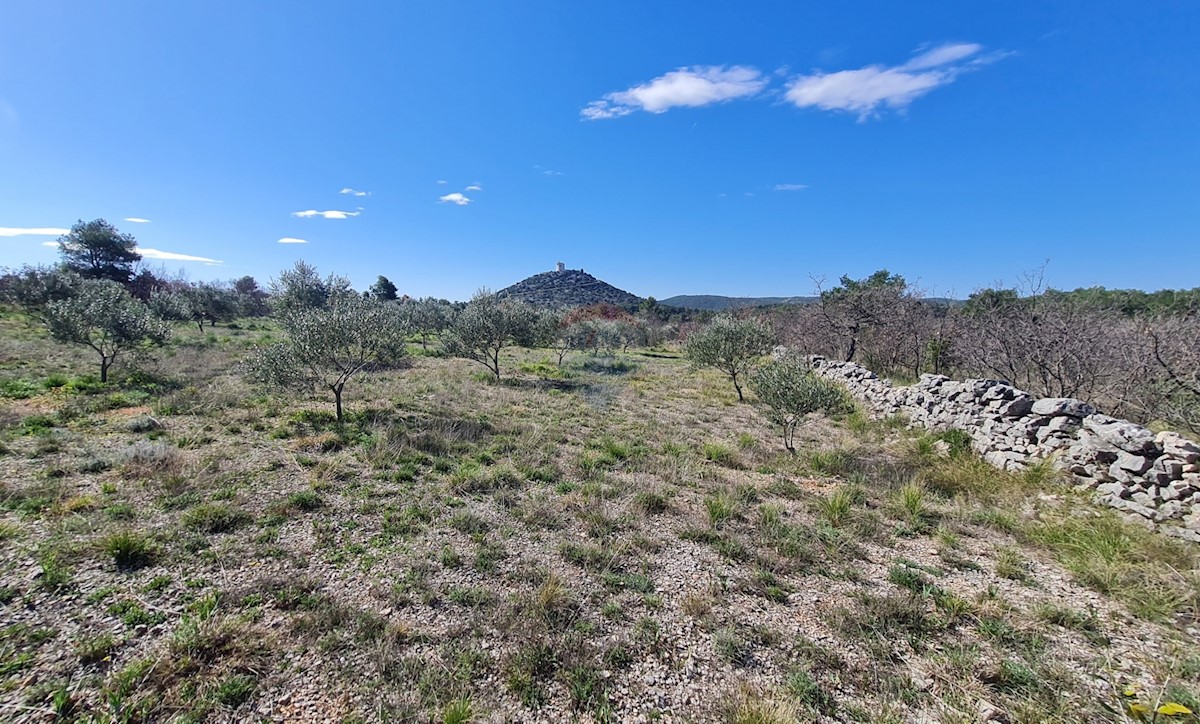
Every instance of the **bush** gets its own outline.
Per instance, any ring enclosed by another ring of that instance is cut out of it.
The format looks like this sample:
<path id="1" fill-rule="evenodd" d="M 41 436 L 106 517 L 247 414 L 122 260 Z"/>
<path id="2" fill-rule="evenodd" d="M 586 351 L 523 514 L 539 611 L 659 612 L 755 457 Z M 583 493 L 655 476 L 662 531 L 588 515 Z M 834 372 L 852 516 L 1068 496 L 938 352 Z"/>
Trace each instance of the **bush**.
<path id="1" fill-rule="evenodd" d="M 812 414 L 823 410 L 827 414 L 847 412 L 853 409 L 849 396 L 843 388 L 816 375 L 804 360 L 794 355 L 771 362 L 757 370 L 751 378 L 750 383 L 759 399 L 770 409 L 769 416 L 771 420 L 782 427 L 785 447 L 789 452 L 795 452 L 794 443 L 795 430 Z"/>

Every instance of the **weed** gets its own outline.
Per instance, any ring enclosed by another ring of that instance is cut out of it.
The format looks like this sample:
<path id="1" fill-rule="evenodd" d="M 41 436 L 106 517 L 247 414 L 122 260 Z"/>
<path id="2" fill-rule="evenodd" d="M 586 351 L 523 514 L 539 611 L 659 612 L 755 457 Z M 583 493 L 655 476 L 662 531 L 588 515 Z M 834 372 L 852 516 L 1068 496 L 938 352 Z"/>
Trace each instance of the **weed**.
<path id="1" fill-rule="evenodd" d="M 715 528 L 721 527 L 728 521 L 735 517 L 737 510 L 737 503 L 735 498 L 727 493 L 719 493 L 705 498 L 704 502 L 708 515 L 710 524 Z"/>
<path id="2" fill-rule="evenodd" d="M 223 503 L 204 503 L 193 508 L 185 513 L 181 519 L 184 526 L 191 530 L 209 534 L 219 534 L 231 532 L 251 521 L 250 515 L 239 509 Z"/>
<path id="3" fill-rule="evenodd" d="M 1030 573 L 1032 567 L 1029 561 L 1022 556 L 1017 550 L 1006 546 L 997 552 L 995 567 L 996 574 L 1001 577 L 1027 584 L 1033 583 Z"/>
<path id="4" fill-rule="evenodd" d="M 126 530 L 109 534 L 100 543 L 102 550 L 112 558 L 118 569 L 123 570 L 134 570 L 148 565 L 152 562 L 154 555 L 154 548 L 149 538 L 142 533 L 130 530 Z"/>
<path id="5" fill-rule="evenodd" d="M 816 505 L 819 513 L 830 525 L 836 528 L 846 523 L 850 517 L 854 504 L 861 499 L 861 493 L 857 488 L 847 485 L 840 485 L 824 497 L 819 499 Z"/>

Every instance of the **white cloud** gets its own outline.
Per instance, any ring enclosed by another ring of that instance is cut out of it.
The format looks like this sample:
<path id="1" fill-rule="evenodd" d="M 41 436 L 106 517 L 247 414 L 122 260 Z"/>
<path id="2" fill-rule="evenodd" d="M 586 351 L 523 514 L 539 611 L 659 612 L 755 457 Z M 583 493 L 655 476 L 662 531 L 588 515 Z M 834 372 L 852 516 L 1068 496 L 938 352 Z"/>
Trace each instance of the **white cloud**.
<path id="1" fill-rule="evenodd" d="M 547 176 L 560 176 L 564 175 L 563 172 L 548 169 L 541 172 Z"/>
<path id="2" fill-rule="evenodd" d="M 57 241 L 45 241 L 47 242 L 42 242 L 41 246 L 56 248 L 60 246 Z"/>
<path id="3" fill-rule="evenodd" d="M 943 44 L 921 53 L 905 63 L 897 66 L 870 65 L 859 69 L 797 76 L 789 82 L 785 97 L 799 108 L 814 107 L 831 111 L 844 111 L 858 114 L 860 122 L 876 115 L 881 106 L 902 111 L 916 99 L 938 87 L 953 82 L 959 74 L 968 68 L 988 62 L 995 58 L 979 57 L 982 46 L 973 43 Z"/>
<path id="4" fill-rule="evenodd" d="M 284 244 L 304 244 L 309 242 L 307 240 L 291 237 L 283 237 L 278 240 L 277 243 Z"/>
<path id="5" fill-rule="evenodd" d="M 352 195 L 358 197 L 363 197 L 371 195 L 371 192 L 367 191 L 361 191 L 346 187 L 339 191 L 340 194 L 347 194 Z"/>
<path id="6" fill-rule="evenodd" d="M 444 185 L 448 183 L 447 182 L 446 180 L 440 180 L 440 179 L 435 182 L 440 185 Z"/>
<path id="7" fill-rule="evenodd" d="M 482 187 L 477 184 L 473 184 L 466 187 L 463 191 L 481 191 Z"/>
<path id="8" fill-rule="evenodd" d="M 132 223 L 151 223 L 151 220 L 143 218 L 135 217 L 127 217 L 123 220 Z"/>
<path id="9" fill-rule="evenodd" d="M 292 212 L 292 216 L 303 218 L 308 218 L 320 216 L 326 219 L 344 219 L 360 215 L 361 209 L 353 212 L 336 210 L 321 211 L 311 210 L 296 212 Z"/>
<path id="10" fill-rule="evenodd" d="M 627 90 L 605 94 L 604 99 L 591 102 L 579 113 L 587 120 L 609 119 L 628 115 L 638 110 L 661 114 L 673 107 L 698 107 L 720 102 L 757 95 L 765 88 L 768 82 L 758 69 L 746 66 L 694 66 L 679 69 Z"/>
<path id="11" fill-rule="evenodd" d="M 30 235 L 60 236 L 69 233 L 70 229 L 60 228 L 42 227 L 30 228 L 0 227 L 0 237 L 10 237 Z"/>
<path id="12" fill-rule="evenodd" d="M 222 261 L 209 258 L 147 248 L 140 247 L 136 250 L 141 254 L 143 258 L 163 260 L 178 261 L 203 262 L 209 265 L 218 265 L 223 263 Z"/>
<path id="13" fill-rule="evenodd" d="M 809 185 L 786 183 L 782 183 L 774 185 L 773 190 L 778 191 L 799 191 L 807 189 Z"/>
<path id="14" fill-rule="evenodd" d="M 466 206 L 472 201 L 461 193 L 455 192 L 439 197 L 439 202 L 444 203 L 452 203 L 461 206 Z"/>

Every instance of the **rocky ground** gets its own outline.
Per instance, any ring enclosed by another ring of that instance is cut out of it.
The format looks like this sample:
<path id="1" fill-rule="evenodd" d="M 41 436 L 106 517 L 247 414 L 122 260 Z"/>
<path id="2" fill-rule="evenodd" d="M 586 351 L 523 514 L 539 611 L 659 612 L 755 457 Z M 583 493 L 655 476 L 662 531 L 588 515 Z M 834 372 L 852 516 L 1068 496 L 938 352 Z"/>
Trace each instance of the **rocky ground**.
<path id="1" fill-rule="evenodd" d="M 1048 466 L 999 473 L 962 449 L 955 436 L 927 437 L 857 415 L 811 423 L 794 457 L 753 403 L 737 404 L 732 385 L 714 373 L 693 371 L 669 350 L 570 359 L 561 371 L 536 351 L 512 351 L 499 384 L 471 362 L 419 356 L 410 369 L 357 380 L 347 389 L 350 420 L 338 425 L 324 396 L 284 398 L 250 388 L 233 372 L 236 361 L 264 330 L 239 328 L 189 336 L 107 389 L 82 379 L 90 365 L 9 318 L 0 350 L 5 398 L 0 406 L 0 711 L 7 721 L 179 721 L 1129 721 L 1137 706 L 1199 708 L 1197 548 L 1129 523 L 1058 481 Z M 1157 721 L 1196 721 L 1181 713 Z"/>

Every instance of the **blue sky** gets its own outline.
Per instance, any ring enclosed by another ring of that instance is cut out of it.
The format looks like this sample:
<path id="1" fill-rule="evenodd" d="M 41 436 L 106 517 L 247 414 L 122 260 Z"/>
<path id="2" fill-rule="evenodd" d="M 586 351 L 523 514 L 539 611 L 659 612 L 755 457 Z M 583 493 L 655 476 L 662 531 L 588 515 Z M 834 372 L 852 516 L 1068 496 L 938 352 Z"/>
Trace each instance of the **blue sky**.
<path id="1" fill-rule="evenodd" d="M 787 295 L 811 293 L 814 278 L 861 277 L 886 266 L 936 293 L 960 296 L 1042 265 L 1052 286 L 1193 287 L 1200 283 L 1200 5 L 1191 2 L 661 3 L 627 2 L 78 2 L 5 0 L 0 21 L 0 266 L 51 262 L 57 253 L 44 245 L 77 219 L 107 218 L 192 279 L 269 278 L 299 258 L 350 277 L 361 289 L 383 273 L 408 294 L 466 299 L 479 286 L 499 288 L 563 261 L 637 294 Z"/>

